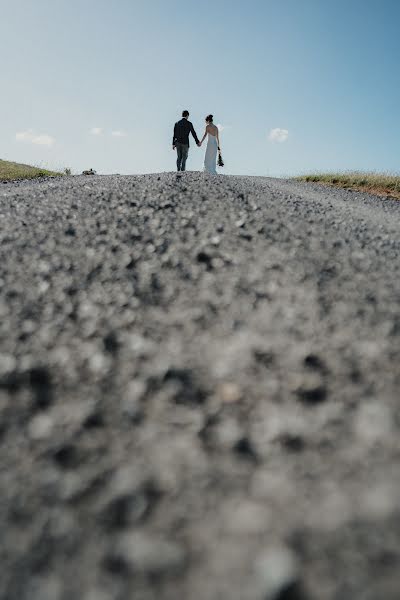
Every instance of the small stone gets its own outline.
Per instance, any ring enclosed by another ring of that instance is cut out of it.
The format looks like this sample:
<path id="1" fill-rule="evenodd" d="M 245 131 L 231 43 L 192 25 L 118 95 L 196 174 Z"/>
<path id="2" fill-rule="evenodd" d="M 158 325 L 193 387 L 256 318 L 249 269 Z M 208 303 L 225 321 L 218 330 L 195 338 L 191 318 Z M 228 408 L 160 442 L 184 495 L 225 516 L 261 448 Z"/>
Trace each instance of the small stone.
<path id="1" fill-rule="evenodd" d="M 182 572 L 186 563 L 186 551 L 180 544 L 155 536 L 148 535 L 140 532 L 129 533 L 123 534 L 118 541 L 115 549 L 111 556 L 107 557 L 106 562 L 112 567 L 117 565 L 119 571 L 127 571 L 149 576 L 160 576 L 173 575 Z"/>
<path id="2" fill-rule="evenodd" d="M 88 357 L 88 366 L 90 370 L 94 374 L 101 375 L 108 371 L 111 365 L 110 362 L 110 358 L 101 352 L 96 352 L 92 355 Z"/>
<path id="3" fill-rule="evenodd" d="M 314 405 L 323 402 L 327 396 L 327 391 L 325 383 L 319 373 L 310 372 L 301 377 L 295 385 L 295 392 L 299 399 L 306 404 Z"/>
<path id="4" fill-rule="evenodd" d="M 83 429 L 94 429 L 104 427 L 105 423 L 104 416 L 103 412 L 99 404 L 94 404 L 88 412 L 83 422 Z"/>
<path id="5" fill-rule="evenodd" d="M 128 349 L 138 358 L 147 358 L 155 353 L 155 344 L 149 339 L 144 337 L 139 334 L 133 333 L 128 336 L 126 340 L 126 344 Z"/>
<path id="6" fill-rule="evenodd" d="M 76 235 L 76 231 L 74 227 L 71 225 L 64 231 L 65 235 L 70 236 L 74 236 Z"/>
<path id="7" fill-rule="evenodd" d="M 216 424 L 216 416 L 209 416 L 206 426 L 206 430 L 212 428 L 215 424 L 215 434 L 218 444 L 223 447 L 230 448 L 235 447 L 243 437 L 243 431 L 235 418 L 223 418 L 220 423 Z"/>
<path id="8" fill-rule="evenodd" d="M 87 477 L 83 477 L 76 471 L 68 471 L 62 478 L 60 486 L 60 498 L 66 502 L 73 502 L 78 500 L 88 494 L 92 490 L 98 488 L 99 480 L 96 476 Z M 78 464 L 74 465 L 78 467 Z"/>
<path id="9" fill-rule="evenodd" d="M 223 267 L 224 265 L 224 261 L 223 259 L 219 257 L 216 257 L 212 259 L 211 264 L 212 269 L 219 269 Z"/>
<path id="10" fill-rule="evenodd" d="M 171 385 L 173 398 L 177 404 L 196 405 L 203 404 L 207 394 L 197 380 L 195 372 L 191 369 L 176 367 L 170 367 L 164 375 L 164 384 Z"/>
<path id="11" fill-rule="evenodd" d="M 61 481 L 60 488 L 60 498 L 66 502 L 70 502 L 75 499 L 78 498 L 87 487 L 89 487 L 78 473 L 71 471 L 64 476 Z"/>
<path id="12" fill-rule="evenodd" d="M 115 474 L 110 482 L 108 490 L 100 508 L 102 516 L 102 520 L 108 528 L 113 529 L 124 528 L 138 521 L 147 516 L 154 506 L 162 493 L 156 480 L 152 477 L 145 477 L 139 472 L 129 467 L 121 467 Z"/>
<path id="13" fill-rule="evenodd" d="M 122 413 L 133 421 L 140 421 L 143 415 L 143 410 L 141 404 L 141 402 L 145 395 L 147 390 L 147 385 L 145 381 L 137 379 L 129 383 L 122 399 Z"/>
<path id="14" fill-rule="evenodd" d="M 290 550 L 283 546 L 278 546 L 266 551 L 257 559 L 255 567 L 257 589 L 260 593 L 260 599 L 265 600 L 301 600 L 302 596 L 299 581 L 299 570 L 296 558 Z"/>
<path id="15" fill-rule="evenodd" d="M 16 360 L 12 355 L 6 354 L 0 354 L 0 377 L 6 376 L 13 372 L 15 370 L 16 366 L 17 365 Z"/>
<path id="16" fill-rule="evenodd" d="M 44 414 L 40 414 L 32 419 L 29 426 L 29 433 L 30 437 L 34 440 L 42 440 L 47 438 L 52 434 L 54 424 L 52 418 Z"/>
<path id="17" fill-rule="evenodd" d="M 218 386 L 217 391 L 217 395 L 221 402 L 229 404 L 234 403 L 240 401 L 242 397 L 242 393 L 240 388 L 237 384 L 229 382 L 224 382 Z"/>
<path id="18" fill-rule="evenodd" d="M 317 354 L 311 353 L 305 356 L 303 361 L 305 366 L 311 369 L 320 370 L 318 371 L 324 372 L 326 369 L 323 361 Z"/>
<path id="19" fill-rule="evenodd" d="M 112 498 L 105 508 L 102 514 L 102 522 L 110 529 L 119 529 L 124 528 L 128 525 L 140 520 L 146 512 L 147 508 L 147 500 L 145 494 L 126 493 L 126 494 L 121 493 Z"/>
<path id="20" fill-rule="evenodd" d="M 28 335 L 32 334 L 35 330 L 37 326 L 34 321 L 30 320 L 31 319 L 28 319 L 24 320 L 21 326 L 21 331 L 23 334 Z"/>
<path id="21" fill-rule="evenodd" d="M 198 262 L 203 263 L 207 265 L 207 267 L 210 267 L 212 262 L 213 256 L 208 252 L 204 250 L 202 250 L 198 252 L 196 257 Z"/>

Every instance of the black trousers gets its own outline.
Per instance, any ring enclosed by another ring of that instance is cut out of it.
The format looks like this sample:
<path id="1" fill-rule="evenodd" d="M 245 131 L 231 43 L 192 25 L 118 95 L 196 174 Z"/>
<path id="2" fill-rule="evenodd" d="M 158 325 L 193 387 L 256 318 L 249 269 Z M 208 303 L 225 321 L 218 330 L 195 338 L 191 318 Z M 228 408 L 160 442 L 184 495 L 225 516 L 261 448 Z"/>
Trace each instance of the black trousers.
<path id="1" fill-rule="evenodd" d="M 178 142 L 176 143 L 177 155 L 177 171 L 185 171 L 186 169 L 186 161 L 188 157 L 189 147 L 189 146 Z"/>

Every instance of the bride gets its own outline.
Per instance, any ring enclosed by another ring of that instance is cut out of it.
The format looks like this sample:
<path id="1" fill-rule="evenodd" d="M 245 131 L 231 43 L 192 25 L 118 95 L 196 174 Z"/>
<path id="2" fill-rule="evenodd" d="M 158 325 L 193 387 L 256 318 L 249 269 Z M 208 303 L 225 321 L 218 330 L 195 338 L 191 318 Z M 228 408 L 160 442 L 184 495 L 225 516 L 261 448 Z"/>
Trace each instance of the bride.
<path id="1" fill-rule="evenodd" d="M 217 154 L 219 149 L 219 132 L 218 128 L 213 123 L 213 115 L 208 115 L 205 120 L 206 122 L 206 127 L 204 135 L 200 143 L 200 146 L 208 135 L 207 145 L 204 162 L 204 172 L 216 175 L 217 173 L 216 168 Z"/>

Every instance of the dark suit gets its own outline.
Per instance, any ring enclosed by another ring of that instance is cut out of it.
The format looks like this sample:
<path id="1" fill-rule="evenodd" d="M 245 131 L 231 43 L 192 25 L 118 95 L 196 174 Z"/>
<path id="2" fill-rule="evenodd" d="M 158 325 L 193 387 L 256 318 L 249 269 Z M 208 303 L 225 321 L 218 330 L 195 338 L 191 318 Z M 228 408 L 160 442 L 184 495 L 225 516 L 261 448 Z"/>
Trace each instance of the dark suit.
<path id="1" fill-rule="evenodd" d="M 197 144 L 199 143 L 199 140 L 191 122 L 185 118 L 183 118 L 175 124 L 173 136 L 173 146 L 175 146 L 177 150 L 177 171 L 185 171 L 189 148 L 189 135 L 192 134 Z"/>

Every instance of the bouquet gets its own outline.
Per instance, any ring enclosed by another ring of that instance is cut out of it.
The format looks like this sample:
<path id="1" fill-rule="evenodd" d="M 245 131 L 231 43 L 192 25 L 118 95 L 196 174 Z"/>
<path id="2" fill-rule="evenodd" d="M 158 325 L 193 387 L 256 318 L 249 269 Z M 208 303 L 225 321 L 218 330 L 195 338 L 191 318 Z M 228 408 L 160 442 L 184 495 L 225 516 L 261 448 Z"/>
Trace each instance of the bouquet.
<path id="1" fill-rule="evenodd" d="M 224 167 L 224 163 L 221 152 L 220 148 L 218 148 L 218 167 Z"/>

